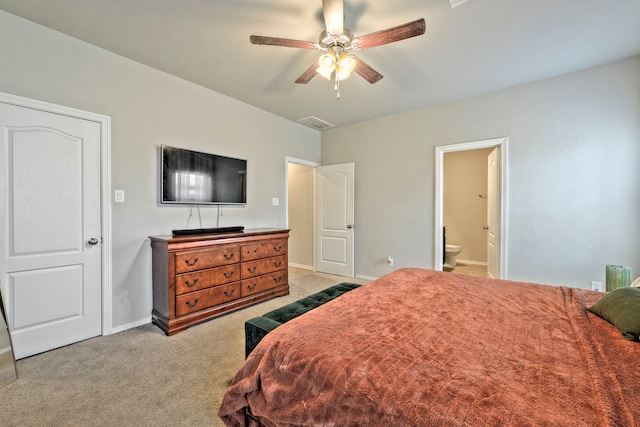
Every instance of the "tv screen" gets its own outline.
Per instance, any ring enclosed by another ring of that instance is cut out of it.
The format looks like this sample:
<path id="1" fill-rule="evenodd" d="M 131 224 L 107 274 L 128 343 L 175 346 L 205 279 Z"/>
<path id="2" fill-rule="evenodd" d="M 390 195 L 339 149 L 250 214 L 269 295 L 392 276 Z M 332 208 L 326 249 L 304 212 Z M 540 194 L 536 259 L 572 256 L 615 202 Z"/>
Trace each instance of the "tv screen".
<path id="1" fill-rule="evenodd" d="M 246 183 L 247 161 L 243 160 L 162 145 L 162 177 L 161 202 L 169 204 L 246 204 Z"/>

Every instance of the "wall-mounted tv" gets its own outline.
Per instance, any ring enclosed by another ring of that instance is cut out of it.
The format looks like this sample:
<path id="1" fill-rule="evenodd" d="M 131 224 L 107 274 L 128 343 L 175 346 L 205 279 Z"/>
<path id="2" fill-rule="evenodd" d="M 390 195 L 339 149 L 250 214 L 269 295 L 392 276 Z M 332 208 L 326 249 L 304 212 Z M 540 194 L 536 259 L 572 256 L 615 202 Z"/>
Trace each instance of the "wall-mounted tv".
<path id="1" fill-rule="evenodd" d="M 246 187 L 247 161 L 244 160 L 162 145 L 161 204 L 184 204 L 188 205 L 209 204 L 246 204 Z"/>

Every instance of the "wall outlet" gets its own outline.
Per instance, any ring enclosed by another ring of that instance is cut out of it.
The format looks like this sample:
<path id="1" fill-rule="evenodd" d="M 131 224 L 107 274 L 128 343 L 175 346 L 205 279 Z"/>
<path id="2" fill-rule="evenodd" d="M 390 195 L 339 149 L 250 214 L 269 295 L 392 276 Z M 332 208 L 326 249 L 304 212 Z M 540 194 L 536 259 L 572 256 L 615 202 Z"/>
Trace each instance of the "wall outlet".
<path id="1" fill-rule="evenodd" d="M 591 284 L 591 289 L 594 291 L 602 292 L 602 282 L 592 281 Z"/>
<path id="2" fill-rule="evenodd" d="M 387 266 L 391 266 L 390 267 L 394 265 L 394 261 L 392 256 L 388 256 L 386 263 L 387 263 Z"/>

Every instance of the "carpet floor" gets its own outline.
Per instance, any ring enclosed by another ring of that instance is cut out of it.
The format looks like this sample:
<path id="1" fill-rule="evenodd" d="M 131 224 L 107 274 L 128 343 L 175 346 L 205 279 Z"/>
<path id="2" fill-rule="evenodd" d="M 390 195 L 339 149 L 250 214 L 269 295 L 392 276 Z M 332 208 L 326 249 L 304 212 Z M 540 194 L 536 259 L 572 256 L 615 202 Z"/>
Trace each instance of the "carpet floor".
<path id="1" fill-rule="evenodd" d="M 291 267 L 289 275 L 290 294 L 199 324 L 168 338 L 156 325 L 148 324 L 111 335 L 98 337 L 27 358 L 18 361 L 19 380 L 0 389 L 0 426 L 222 426 L 217 413 L 227 386 L 244 360 L 244 321 L 340 282 L 367 283 L 363 280 L 334 276 Z"/>

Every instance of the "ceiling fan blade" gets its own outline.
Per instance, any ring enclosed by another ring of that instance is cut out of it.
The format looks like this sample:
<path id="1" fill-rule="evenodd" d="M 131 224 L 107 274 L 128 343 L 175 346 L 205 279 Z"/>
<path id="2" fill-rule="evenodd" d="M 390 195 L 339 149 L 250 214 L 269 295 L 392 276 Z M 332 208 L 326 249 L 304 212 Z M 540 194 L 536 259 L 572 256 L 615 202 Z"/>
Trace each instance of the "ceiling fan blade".
<path id="1" fill-rule="evenodd" d="M 314 49 L 314 43 L 306 41 L 273 37 L 252 35 L 250 37 L 250 43 L 258 45 L 264 45 L 279 46 L 297 48 L 310 49 Z"/>
<path id="2" fill-rule="evenodd" d="M 329 34 L 338 36 L 343 34 L 344 16 L 344 5 L 343 0 L 323 0 L 323 10 L 326 30 Z"/>
<path id="3" fill-rule="evenodd" d="M 365 79 L 372 84 L 377 82 L 384 77 L 383 76 L 363 61 L 355 56 L 356 66 L 354 71 Z"/>
<path id="4" fill-rule="evenodd" d="M 357 44 L 360 49 L 366 49 L 394 42 L 421 35 L 425 33 L 426 27 L 425 19 L 421 18 L 421 19 L 391 28 L 368 34 L 357 38 Z"/>
<path id="5" fill-rule="evenodd" d="M 313 63 L 299 78 L 294 82 L 300 84 L 305 84 L 309 82 L 317 73 L 316 69 L 317 71 L 318 66 L 316 62 Z"/>

